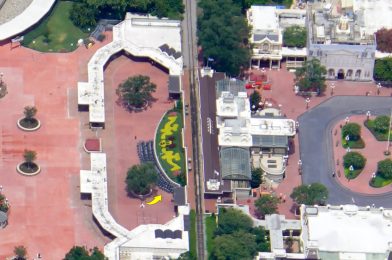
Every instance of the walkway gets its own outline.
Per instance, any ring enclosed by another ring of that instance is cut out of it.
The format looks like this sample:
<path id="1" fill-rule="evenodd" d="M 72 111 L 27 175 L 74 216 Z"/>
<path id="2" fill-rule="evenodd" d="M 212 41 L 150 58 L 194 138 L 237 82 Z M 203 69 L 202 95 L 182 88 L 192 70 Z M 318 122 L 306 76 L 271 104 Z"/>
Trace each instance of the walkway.
<path id="1" fill-rule="evenodd" d="M 25 31 L 40 21 L 50 10 L 53 5 L 56 1 L 54 0 L 33 0 L 33 2 L 20 14 L 11 20 L 7 22 L 0 25 L 0 41 L 2 41 L 18 35 Z"/>

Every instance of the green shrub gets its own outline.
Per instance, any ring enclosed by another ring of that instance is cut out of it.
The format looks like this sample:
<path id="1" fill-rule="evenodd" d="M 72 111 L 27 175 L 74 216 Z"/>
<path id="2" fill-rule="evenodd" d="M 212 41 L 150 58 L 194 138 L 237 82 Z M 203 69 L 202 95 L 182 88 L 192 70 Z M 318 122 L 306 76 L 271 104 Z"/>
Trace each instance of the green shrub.
<path id="1" fill-rule="evenodd" d="M 378 161 L 377 172 L 379 175 L 385 179 L 392 179 L 392 160 L 388 158 L 388 159 L 383 160 L 379 162 Z"/>
<path id="2" fill-rule="evenodd" d="M 349 136 L 349 140 L 354 141 L 356 141 L 360 139 L 361 133 L 361 128 L 359 124 L 355 123 L 347 123 L 342 129 L 342 137 L 345 138 L 347 137 L 345 136 Z"/>
<path id="3" fill-rule="evenodd" d="M 381 115 L 383 116 L 378 116 L 374 121 L 374 128 L 376 132 L 385 133 L 388 131 L 390 123 L 390 119 L 389 116 Z"/>
<path id="4" fill-rule="evenodd" d="M 348 167 L 353 166 L 354 170 L 363 169 L 366 163 L 366 158 L 363 157 L 360 153 L 356 152 L 348 152 L 343 158 L 345 168 L 350 168 Z"/>

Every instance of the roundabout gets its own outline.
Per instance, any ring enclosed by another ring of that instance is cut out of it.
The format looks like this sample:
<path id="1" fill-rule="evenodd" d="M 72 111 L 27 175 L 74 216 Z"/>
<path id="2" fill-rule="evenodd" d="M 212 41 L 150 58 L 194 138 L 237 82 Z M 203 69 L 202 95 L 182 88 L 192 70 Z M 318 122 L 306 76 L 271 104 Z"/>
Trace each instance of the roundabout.
<path id="1" fill-rule="evenodd" d="M 392 207 L 392 189 L 382 189 L 382 191 L 367 192 L 368 183 L 364 183 L 360 185 L 353 185 L 353 182 L 342 182 L 344 173 L 340 179 L 334 176 L 335 167 L 334 148 L 333 135 L 334 127 L 347 117 L 355 115 L 366 115 L 366 111 L 371 111 L 371 115 L 389 115 L 391 107 L 391 97 L 338 96 L 327 100 L 316 107 L 306 112 L 299 117 L 299 133 L 300 155 L 302 162 L 302 180 L 303 184 L 307 184 L 319 182 L 325 185 L 329 191 L 329 198 L 328 203 L 337 205 L 342 204 L 352 203 L 363 206 L 371 205 L 388 207 Z"/>

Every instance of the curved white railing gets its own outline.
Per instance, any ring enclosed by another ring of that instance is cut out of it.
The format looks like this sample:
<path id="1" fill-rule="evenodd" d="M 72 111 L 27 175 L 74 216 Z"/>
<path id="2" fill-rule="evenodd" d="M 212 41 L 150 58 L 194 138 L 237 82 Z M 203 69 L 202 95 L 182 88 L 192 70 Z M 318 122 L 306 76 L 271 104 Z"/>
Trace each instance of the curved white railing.
<path id="1" fill-rule="evenodd" d="M 31 4 L 20 14 L 9 21 L 5 23 L 0 25 L 0 41 L 5 40 L 18 35 L 37 23 L 48 13 L 53 5 L 57 0 L 33 0 Z"/>

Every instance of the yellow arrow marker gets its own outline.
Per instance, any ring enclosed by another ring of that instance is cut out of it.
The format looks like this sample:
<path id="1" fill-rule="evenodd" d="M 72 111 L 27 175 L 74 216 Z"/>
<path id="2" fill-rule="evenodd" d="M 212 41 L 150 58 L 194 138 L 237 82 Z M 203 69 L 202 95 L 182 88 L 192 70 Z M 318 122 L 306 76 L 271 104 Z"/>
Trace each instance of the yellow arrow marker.
<path id="1" fill-rule="evenodd" d="M 162 200 L 162 195 L 157 195 L 159 196 L 155 196 L 153 200 L 149 202 L 147 202 L 148 205 L 152 205 L 156 204 L 160 201 Z"/>

